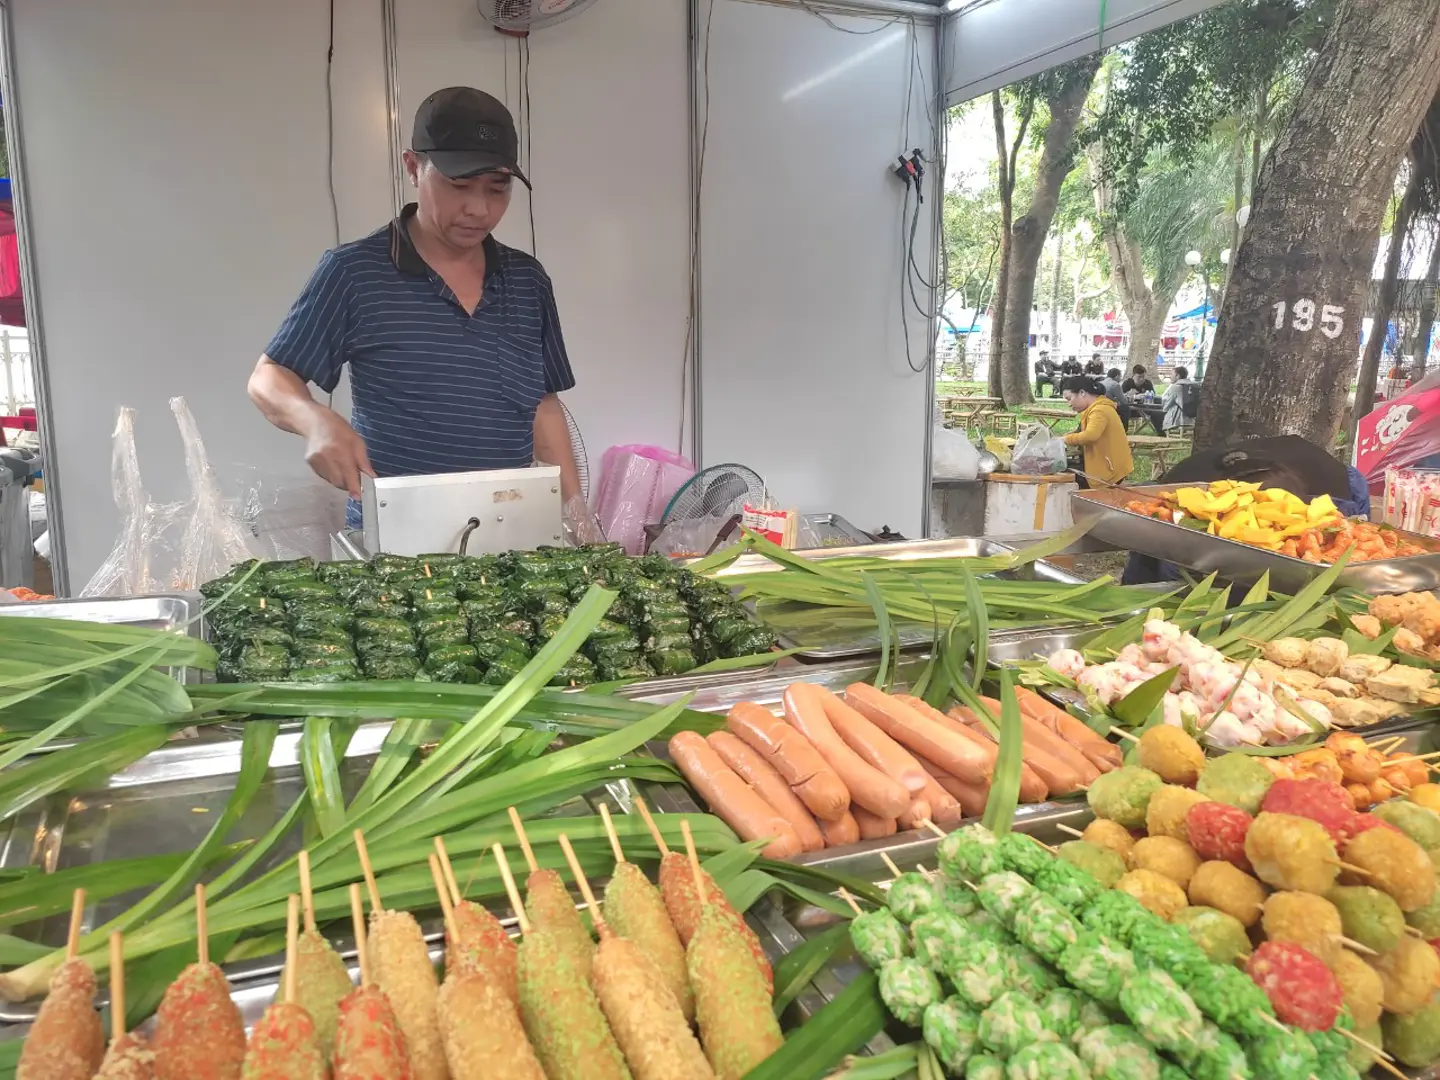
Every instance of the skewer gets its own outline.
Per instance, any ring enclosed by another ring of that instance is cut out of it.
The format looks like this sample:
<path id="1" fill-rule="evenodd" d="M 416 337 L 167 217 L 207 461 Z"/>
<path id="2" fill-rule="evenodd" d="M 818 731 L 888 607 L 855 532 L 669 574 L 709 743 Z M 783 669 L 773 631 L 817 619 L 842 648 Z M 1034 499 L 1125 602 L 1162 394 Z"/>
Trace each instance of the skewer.
<path id="1" fill-rule="evenodd" d="M 195 888 L 198 958 L 199 963 L 202 967 L 208 965 L 210 961 L 208 935 L 208 924 L 205 887 L 202 883 L 197 883 Z"/>
<path id="2" fill-rule="evenodd" d="M 1393 1061 L 1394 1057 L 1380 1047 L 1349 1030 L 1336 1026 L 1332 1030 L 1366 1049 L 1378 1058 L 1388 1061 Z"/>
<path id="3" fill-rule="evenodd" d="M 582 896 L 588 907 L 591 918 L 599 937 L 603 941 L 610 937 L 612 933 L 580 864 L 568 837 L 563 833 L 558 836 L 558 841 Z"/>
<path id="4" fill-rule="evenodd" d="M 355 941 L 362 989 L 373 985 L 366 941 L 366 927 L 363 906 L 363 896 L 360 883 L 351 883 L 349 890 L 353 930 Z"/>
<path id="5" fill-rule="evenodd" d="M 652 816 L 644 799 L 636 795 L 633 802 L 645 823 L 662 856 L 669 854 L 669 849 L 657 824 Z"/>
<path id="6" fill-rule="evenodd" d="M 110 934 L 109 943 L 110 966 L 111 1030 L 112 1042 L 117 1042 L 126 1036 L 126 1014 L 124 972 L 123 934 L 118 932 Z"/>
<path id="7" fill-rule="evenodd" d="M 707 895 L 699 861 L 688 820 L 682 820 L 681 829 L 685 842 L 686 852 L 691 868 L 697 895 L 703 900 Z"/>
<path id="8" fill-rule="evenodd" d="M 84 889 L 75 889 L 72 900 L 72 906 L 67 936 L 66 953 L 67 962 L 78 957 L 80 931 L 82 925 L 85 905 L 86 893 Z"/>
<path id="9" fill-rule="evenodd" d="M 1374 1063 L 1377 1066 L 1397 1077 L 1399 1077 L 1403 1080 L 1409 1080 L 1408 1075 L 1399 1069 L 1385 1058 L 1377 1058 Z"/>
<path id="10" fill-rule="evenodd" d="M 1141 740 L 1137 736 L 1116 726 L 1112 726 L 1108 728 L 1108 733 L 1119 737 L 1126 740 L 1138 743 Z"/>
<path id="11" fill-rule="evenodd" d="M 356 828 L 353 835 L 372 911 L 377 913 L 383 910 L 382 904 L 368 850 L 362 830 Z"/>
<path id="12" fill-rule="evenodd" d="M 1257 1012 L 1257 1015 L 1263 1022 L 1279 1031 L 1288 1033 L 1288 1028 L 1272 1016 L 1262 1012 Z"/>
<path id="13" fill-rule="evenodd" d="M 948 834 L 932 821 L 928 819 L 924 819 L 920 823 L 924 828 L 932 832 L 938 838 L 942 839 Z"/>
<path id="14" fill-rule="evenodd" d="M 1371 874 L 1368 870 L 1337 859 L 1335 865 L 1337 865 L 1342 869 L 1366 878 L 1370 878 Z"/>
<path id="15" fill-rule="evenodd" d="M 1377 751 L 1383 754 L 1388 754 L 1392 752 L 1394 747 L 1404 742 L 1407 736 L 1402 735 L 1391 738 L 1382 739 L 1368 745 L 1370 749 Z"/>
<path id="16" fill-rule="evenodd" d="M 287 897 L 286 960 L 284 972 L 283 1001 L 292 1005 L 296 1003 L 296 962 L 301 904 L 299 896 L 292 894 Z"/>
<path id="17" fill-rule="evenodd" d="M 881 850 L 880 857 L 894 878 L 901 876 L 902 872 L 898 866 L 889 855 L 889 854 Z"/>
<path id="18" fill-rule="evenodd" d="M 442 836 L 436 835 L 433 839 L 433 843 L 448 891 L 451 906 L 457 905 L 463 900 L 463 895 L 458 886 L 450 859 Z"/>
<path id="19" fill-rule="evenodd" d="M 1057 830 L 1074 837 L 1083 838 L 1084 834 L 1083 831 L 1076 829 L 1071 826 L 1064 824 L 1056 824 Z"/>
<path id="20" fill-rule="evenodd" d="M 304 916 L 304 927 L 307 932 L 315 932 L 317 928 L 314 909 L 310 862 L 308 850 L 302 849 L 298 855 L 299 878 L 301 893 L 302 908 Z"/>
<path id="21" fill-rule="evenodd" d="M 839 896 L 843 899 L 852 910 L 857 917 L 862 914 L 862 910 L 853 896 L 845 887 L 841 886 L 837 891 Z"/>
<path id="22" fill-rule="evenodd" d="M 529 869 L 533 873 L 539 870 L 539 866 L 535 857 L 518 812 L 514 806 L 509 806 L 508 814 Z"/>
<path id="23" fill-rule="evenodd" d="M 1341 935 L 1340 939 L 1342 944 L 1363 955 L 1374 956 L 1380 955 L 1378 951 L 1357 941 Z"/>
<path id="24" fill-rule="evenodd" d="M 525 913 L 522 902 L 502 846 L 497 843 L 492 847 L 507 895 L 512 905 L 522 938 L 530 933 L 531 925 Z"/>
<path id="25" fill-rule="evenodd" d="M 1405 933 L 1422 940 L 1426 940 L 1422 932 L 1415 927 L 1407 925 L 1405 929 Z"/>
<path id="26" fill-rule="evenodd" d="M 449 886 L 444 875 L 440 858 L 436 853 L 432 853 L 427 857 L 434 885 L 439 899 L 448 940 L 452 945 L 459 940 L 454 918 L 454 910 Z"/>
<path id="27" fill-rule="evenodd" d="M 602 802 L 599 806 L 599 812 L 617 864 L 626 862 L 608 807 Z"/>
<path id="28" fill-rule="evenodd" d="M 1427 761 L 1434 759 L 1440 758 L 1440 751 L 1433 751 L 1425 754 L 1415 755 L 1414 756 L 1416 760 Z"/>
<path id="29" fill-rule="evenodd" d="M 1057 849 L 1041 841 L 1037 838 L 1029 834 L 1024 835 L 1030 835 L 1031 839 L 1042 848 L 1053 855 L 1057 853 Z"/>

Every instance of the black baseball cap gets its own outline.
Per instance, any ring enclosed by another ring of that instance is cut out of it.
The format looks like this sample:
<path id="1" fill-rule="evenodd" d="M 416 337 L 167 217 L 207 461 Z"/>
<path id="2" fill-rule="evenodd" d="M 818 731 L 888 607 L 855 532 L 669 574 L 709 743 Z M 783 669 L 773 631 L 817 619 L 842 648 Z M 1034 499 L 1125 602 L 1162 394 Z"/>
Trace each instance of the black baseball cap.
<path id="1" fill-rule="evenodd" d="M 425 154 L 444 175 L 452 179 L 461 179 L 489 172 L 509 172 L 530 188 L 530 182 L 518 166 L 518 137 L 512 115 L 503 103 L 491 95 L 470 87 L 450 87 L 434 92 L 422 102 L 415 117 L 411 148 L 416 152 Z"/>

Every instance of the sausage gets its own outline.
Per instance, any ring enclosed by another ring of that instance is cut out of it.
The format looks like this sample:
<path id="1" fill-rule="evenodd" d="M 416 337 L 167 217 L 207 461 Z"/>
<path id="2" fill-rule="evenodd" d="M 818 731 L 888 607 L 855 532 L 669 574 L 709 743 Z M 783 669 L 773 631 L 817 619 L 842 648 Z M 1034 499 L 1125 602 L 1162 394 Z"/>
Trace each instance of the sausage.
<path id="1" fill-rule="evenodd" d="M 920 762 L 935 785 L 943 794 L 956 804 L 954 822 L 942 822 L 938 809 L 934 821 L 940 825 L 957 824 L 962 816 L 982 816 L 989 793 L 989 783 L 968 784 L 945 772 L 933 763 L 921 758 Z"/>
<path id="2" fill-rule="evenodd" d="M 751 703 L 739 703 L 730 709 L 726 720 L 728 729 L 763 756 L 782 776 L 809 810 L 820 820 L 841 820 L 850 807 L 850 793 L 836 773 L 804 735 L 762 707 Z"/>
<path id="3" fill-rule="evenodd" d="M 1124 762 L 1123 751 L 1064 710 L 1059 708 L 1039 694 L 1026 687 L 1015 687 L 1022 712 L 1033 717 L 1077 749 L 1102 773 L 1123 767 Z"/>
<path id="4" fill-rule="evenodd" d="M 825 713 L 835 731 L 848 746 L 870 765 L 901 783 L 914 796 L 921 794 L 925 786 L 925 772 L 908 751 L 848 703 L 837 696 L 832 695 L 825 698 Z"/>
<path id="5" fill-rule="evenodd" d="M 1052 795 L 1061 796 L 1070 794 L 1085 786 L 1079 772 L 1037 740 L 1032 727 L 1024 724 L 1025 719 L 1022 713 L 1022 738 L 1023 758 L 1044 781 Z M 1001 703 L 986 699 L 982 699 L 998 715 Z"/>
<path id="6" fill-rule="evenodd" d="M 897 818 L 897 828 L 907 830 L 920 828 L 923 822 L 932 820 L 932 803 L 922 794 L 915 797 L 908 809 Z"/>
<path id="7" fill-rule="evenodd" d="M 853 810 L 858 805 L 883 818 L 894 818 L 907 809 L 911 801 L 910 793 L 902 784 L 869 765 L 844 743 L 828 720 L 824 700 L 830 692 L 811 683 L 797 682 L 788 687 L 783 696 L 786 720 L 810 741 L 837 774 L 850 792 Z"/>
<path id="8" fill-rule="evenodd" d="M 719 757 L 745 781 L 748 786 L 789 823 L 806 852 L 822 850 L 825 845 L 824 839 L 813 817 L 777 771 L 764 760 L 762 756 L 729 731 L 718 731 L 709 735 L 706 740 Z"/>
<path id="9" fill-rule="evenodd" d="M 1100 771 L 1091 760 L 1075 746 L 1056 733 L 1052 728 L 1030 715 L 1022 714 L 1027 739 L 1033 738 L 1036 743 L 1076 771 L 1083 783 L 1087 786 L 1100 775 Z"/>
<path id="10" fill-rule="evenodd" d="M 770 839 L 762 853 L 771 858 L 786 858 L 801 853 L 803 846 L 793 828 L 734 772 L 698 733 L 686 731 L 673 735 L 668 745 L 669 753 L 690 784 L 706 801 L 714 812 L 729 824 L 743 840 Z"/>
<path id="11" fill-rule="evenodd" d="M 901 702 L 866 684 L 856 683 L 846 688 L 847 699 L 867 718 L 910 750 L 924 756 L 955 776 L 973 782 L 985 779 L 991 774 L 989 756 L 976 748 L 974 744 Z"/>
<path id="12" fill-rule="evenodd" d="M 998 747 L 989 731 L 971 711 L 958 706 L 951 709 L 947 717 L 956 728 L 970 738 L 983 742 L 998 756 Z M 1047 801 L 1050 791 L 1048 784 L 1027 761 L 1022 760 L 1019 801 L 1025 803 L 1037 803 Z M 988 778 L 987 774 L 986 789 L 988 793 Z"/>
<path id="13" fill-rule="evenodd" d="M 840 818 L 830 821 L 820 819 L 818 823 L 827 845 L 832 848 L 856 843 L 860 838 L 859 826 L 853 814 L 847 809 Z"/>
<path id="14" fill-rule="evenodd" d="M 856 806 L 853 811 L 858 825 L 860 838 L 866 840 L 883 838 L 895 835 L 898 830 L 897 820 L 892 817 L 884 817 L 870 813 L 862 806 Z"/>
<path id="15" fill-rule="evenodd" d="M 926 788 L 922 795 L 923 799 L 930 803 L 932 814 L 931 820 L 937 825 L 947 828 L 958 824 L 962 816 L 961 806 L 955 797 L 939 784 L 926 763 L 921 761 L 922 768 L 926 769 Z"/>

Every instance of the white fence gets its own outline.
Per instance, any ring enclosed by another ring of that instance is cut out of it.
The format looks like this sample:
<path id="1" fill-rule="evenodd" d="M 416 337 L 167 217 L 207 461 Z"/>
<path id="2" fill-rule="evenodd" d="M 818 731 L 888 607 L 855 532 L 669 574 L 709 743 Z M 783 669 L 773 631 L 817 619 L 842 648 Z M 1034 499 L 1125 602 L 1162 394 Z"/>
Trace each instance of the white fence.
<path id="1" fill-rule="evenodd" d="M 0 399 L 0 414 L 12 416 L 18 413 L 19 407 L 36 405 L 33 372 L 28 337 L 25 331 L 7 327 L 0 327 L 0 365 L 3 369 L 3 380 L 0 385 L 3 395 Z"/>

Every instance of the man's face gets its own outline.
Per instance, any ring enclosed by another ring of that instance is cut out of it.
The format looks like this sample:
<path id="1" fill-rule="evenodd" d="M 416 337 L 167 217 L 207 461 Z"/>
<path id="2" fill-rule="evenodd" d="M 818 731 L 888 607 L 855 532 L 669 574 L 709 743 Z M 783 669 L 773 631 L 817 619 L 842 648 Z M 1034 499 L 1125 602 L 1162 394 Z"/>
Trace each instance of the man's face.
<path id="1" fill-rule="evenodd" d="M 457 251 L 470 251 L 480 246 L 499 224 L 509 206 L 514 180 L 509 173 L 489 172 L 462 179 L 450 179 L 420 155 L 407 151 L 404 156 L 407 171 L 417 191 L 418 214 Z"/>

